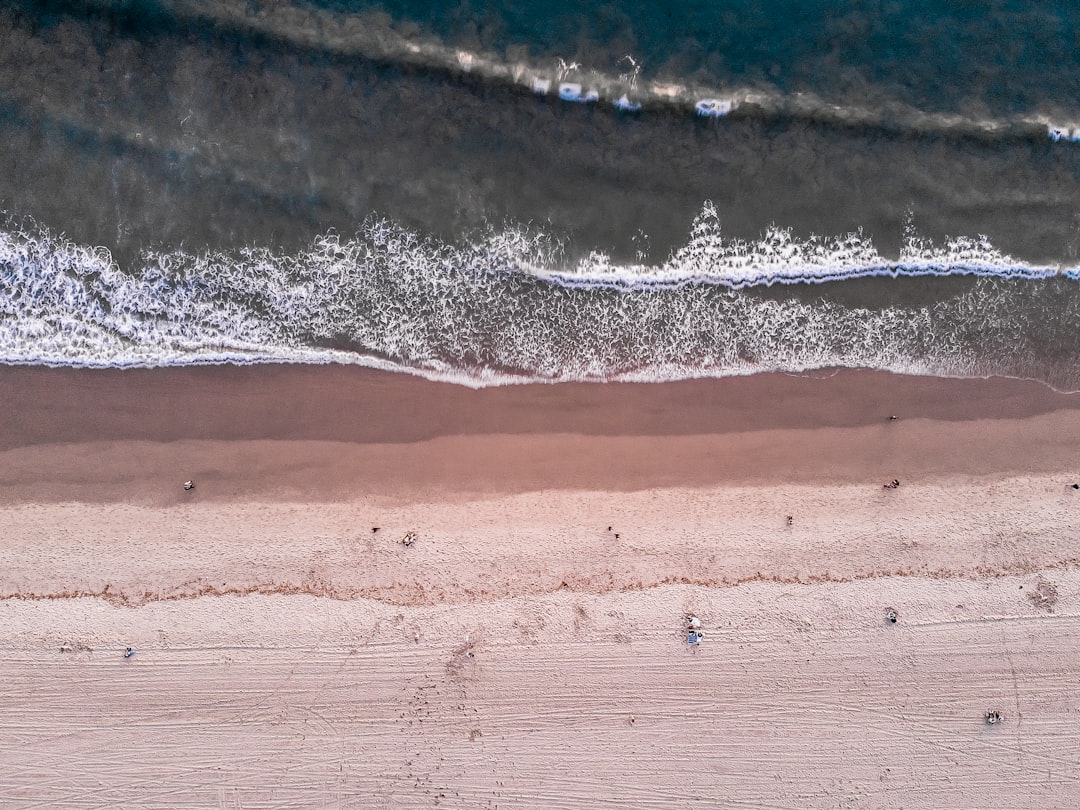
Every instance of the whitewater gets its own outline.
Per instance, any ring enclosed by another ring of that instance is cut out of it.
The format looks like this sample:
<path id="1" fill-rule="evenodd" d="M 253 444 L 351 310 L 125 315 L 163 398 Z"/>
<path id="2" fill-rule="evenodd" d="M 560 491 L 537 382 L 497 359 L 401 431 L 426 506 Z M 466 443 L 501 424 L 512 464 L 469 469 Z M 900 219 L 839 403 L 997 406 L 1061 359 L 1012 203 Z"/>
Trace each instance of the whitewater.
<path id="1" fill-rule="evenodd" d="M 229 252 L 145 251 L 132 269 L 121 269 L 106 249 L 81 245 L 32 225 L 0 232 L 0 363 L 86 367 L 150 367 L 218 363 L 348 363 L 405 372 L 476 387 L 514 383 L 619 380 L 653 381 L 840 367 L 867 367 L 902 373 L 960 377 L 1002 375 L 1038 379 L 1066 391 L 1078 388 L 1074 325 L 1080 322 L 1079 267 L 1031 265 L 999 252 L 983 237 L 962 237 L 935 244 L 908 230 L 900 256 L 888 260 L 861 234 L 800 239 L 787 230 L 771 229 L 758 243 L 726 238 L 712 205 L 705 205 L 686 242 L 660 264 L 620 264 L 597 252 L 569 264 L 559 238 L 528 227 L 492 227 L 456 245 L 417 233 L 385 219 L 371 218 L 349 239 L 330 232 L 295 254 L 255 247 Z M 805 293 L 847 279 L 878 276 L 877 285 L 923 275 L 971 279 L 960 291 L 925 305 L 859 307 Z M 774 283 L 802 293 L 787 297 L 761 294 Z"/>

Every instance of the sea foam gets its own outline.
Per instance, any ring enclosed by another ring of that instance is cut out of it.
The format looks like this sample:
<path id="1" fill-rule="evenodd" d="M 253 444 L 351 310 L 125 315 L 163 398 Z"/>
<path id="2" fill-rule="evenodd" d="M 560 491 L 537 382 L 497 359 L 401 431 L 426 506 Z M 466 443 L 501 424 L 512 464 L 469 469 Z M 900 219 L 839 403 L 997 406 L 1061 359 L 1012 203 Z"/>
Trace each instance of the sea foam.
<path id="1" fill-rule="evenodd" d="M 956 276 L 961 275 L 1035 279 L 1059 276 L 1077 277 L 1078 268 L 1070 266 L 1030 264 L 1013 258 L 995 248 L 986 236 L 950 238 L 940 245 L 919 236 L 910 224 L 906 227 L 899 257 L 891 259 L 881 255 L 871 240 L 859 231 L 832 238 L 814 236 L 799 238 L 789 229 L 772 226 L 758 242 L 725 237 L 715 205 L 707 202 L 694 222 L 689 242 L 660 265 L 617 265 L 605 254 L 595 251 L 570 271 L 536 269 L 537 276 L 565 286 L 587 288 L 603 285 L 628 289 L 679 287 L 692 284 L 720 284 L 736 289 L 761 285 L 819 283 L 866 277 L 931 276 Z"/>
<path id="2" fill-rule="evenodd" d="M 1003 375 L 1036 378 L 1069 391 L 1079 387 L 1075 326 L 1080 318 L 1077 268 L 1025 264 L 997 250 L 983 237 L 956 238 L 937 245 L 908 230 L 899 259 L 886 259 L 863 234 L 801 239 L 784 229 L 772 229 L 756 242 L 725 238 L 711 204 L 696 219 L 688 242 L 659 264 L 621 264 L 598 252 L 571 266 L 558 237 L 525 227 L 492 228 L 456 245 L 417 233 L 384 219 L 370 219 L 351 239 L 328 233 L 297 254 L 254 247 L 231 252 L 146 251 L 130 269 L 121 269 L 105 249 L 82 246 L 38 228 L 0 231 L 0 363 L 106 367 L 285 362 L 361 364 L 475 386 L 533 382 L 679 379 L 846 366 L 945 376 Z M 770 284 L 815 284 L 864 276 L 920 276 L 976 276 L 969 283 L 929 305 L 858 307 L 811 295 L 762 296 L 757 291 Z"/>

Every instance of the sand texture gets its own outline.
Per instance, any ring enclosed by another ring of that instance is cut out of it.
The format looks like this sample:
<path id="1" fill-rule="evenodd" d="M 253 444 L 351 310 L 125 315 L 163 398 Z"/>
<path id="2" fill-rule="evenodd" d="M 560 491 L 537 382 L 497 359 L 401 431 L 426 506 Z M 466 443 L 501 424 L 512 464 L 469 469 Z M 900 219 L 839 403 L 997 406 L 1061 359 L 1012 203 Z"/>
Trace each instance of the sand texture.
<path id="1" fill-rule="evenodd" d="M 9 417 L 0 432 L 0 732 L 0 807 L 778 807 L 1071 807 L 1080 804 L 1080 568 L 1080 469 L 1080 399 L 1016 381 L 941 381 L 854 372 L 652 386 L 552 386 L 476 392 L 358 370 L 268 368 L 124 372 L 0 369 L 0 402 Z M 706 637 L 690 648 L 682 631 L 687 613 L 701 617 Z"/>

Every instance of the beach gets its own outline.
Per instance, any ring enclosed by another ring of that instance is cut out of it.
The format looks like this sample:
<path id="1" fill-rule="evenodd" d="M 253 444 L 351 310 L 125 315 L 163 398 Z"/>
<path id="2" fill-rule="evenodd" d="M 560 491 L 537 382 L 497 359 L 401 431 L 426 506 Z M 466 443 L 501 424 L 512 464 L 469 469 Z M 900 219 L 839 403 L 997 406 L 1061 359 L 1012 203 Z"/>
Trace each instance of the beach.
<path id="1" fill-rule="evenodd" d="M 694 803 L 762 807 L 1067 807 L 1077 801 L 1080 760 L 1072 747 L 1080 633 L 1079 492 L 1080 398 L 1016 379 L 950 380 L 851 370 L 665 383 L 532 385 L 477 390 L 351 367 L 216 366 L 152 370 L 0 368 L 0 647 L 6 675 L 0 726 L 14 743 L 0 752 L 0 803 L 20 806 L 420 807 L 679 807 Z M 704 639 L 688 646 L 683 624 L 690 613 L 702 618 Z"/>
<path id="2" fill-rule="evenodd" d="M 1080 4 L 805 4 L 785 14 L 758 3 L 429 3 L 412 0 L 171 0 L 166 3 L 0 3 L 0 738 L 0 808 L 687 808 L 1078 808 L 1080 680 L 1080 103 Z"/>

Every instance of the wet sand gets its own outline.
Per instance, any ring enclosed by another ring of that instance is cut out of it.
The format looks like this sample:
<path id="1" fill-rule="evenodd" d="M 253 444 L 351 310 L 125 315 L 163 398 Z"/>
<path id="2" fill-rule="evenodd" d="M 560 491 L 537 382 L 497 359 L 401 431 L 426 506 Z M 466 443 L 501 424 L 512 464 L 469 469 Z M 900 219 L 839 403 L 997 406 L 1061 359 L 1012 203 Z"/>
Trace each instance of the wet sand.
<path id="1" fill-rule="evenodd" d="M 661 385 L 537 386 L 472 391 L 396 375 L 344 368 L 212 368 L 127 372 L 0 368 L 0 648 L 8 678 L 0 729 L 20 743 L 0 754 L 0 804 L 250 806 L 675 807 L 695 800 L 756 806 L 1069 806 L 1079 798 L 1080 762 L 1071 743 L 1080 666 L 1079 491 L 1080 399 L 1016 380 L 950 381 L 851 371 Z M 692 650 L 679 632 L 687 611 L 703 617 L 707 638 Z M 981 718 L 987 708 L 1001 709 L 1005 720 L 992 728 Z"/>
<path id="2" fill-rule="evenodd" d="M 0 367 L 0 498 L 13 503 L 46 501 L 188 503 L 177 482 L 197 477 L 199 498 L 338 501 L 363 493 L 407 503 L 431 492 L 519 493 L 542 490 L 629 491 L 666 487 L 796 483 L 860 483 L 957 475 L 988 476 L 1067 473 L 1077 458 L 1080 395 L 1062 395 L 1036 383 L 1008 380 L 945 380 L 846 370 L 804 376 L 774 375 L 663 384 L 514 386 L 480 391 L 359 368 L 266 366 L 114 371 Z"/>

